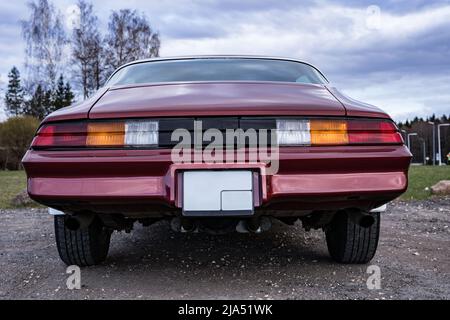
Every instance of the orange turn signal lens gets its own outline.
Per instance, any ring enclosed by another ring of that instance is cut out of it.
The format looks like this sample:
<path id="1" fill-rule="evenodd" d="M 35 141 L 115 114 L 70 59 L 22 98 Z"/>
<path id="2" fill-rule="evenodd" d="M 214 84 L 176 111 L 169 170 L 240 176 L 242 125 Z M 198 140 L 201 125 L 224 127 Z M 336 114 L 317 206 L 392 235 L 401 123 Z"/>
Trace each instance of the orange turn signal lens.
<path id="1" fill-rule="evenodd" d="M 103 123 L 99 122 L 100 123 L 89 123 L 87 127 L 87 136 L 86 145 L 89 146 L 101 147 L 102 146 L 123 146 L 125 143 L 125 122 L 107 122 Z"/>
<path id="2" fill-rule="evenodd" d="M 310 123 L 311 145 L 343 145 L 348 144 L 349 140 L 347 130 L 347 122 L 339 120 L 311 120 Z"/>

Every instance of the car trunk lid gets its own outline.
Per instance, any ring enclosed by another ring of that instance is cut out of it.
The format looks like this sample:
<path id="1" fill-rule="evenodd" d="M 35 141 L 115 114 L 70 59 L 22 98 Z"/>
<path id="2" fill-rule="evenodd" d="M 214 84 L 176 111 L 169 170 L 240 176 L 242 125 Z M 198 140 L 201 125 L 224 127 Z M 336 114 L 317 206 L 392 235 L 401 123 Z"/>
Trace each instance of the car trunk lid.
<path id="1" fill-rule="evenodd" d="M 346 112 L 343 106 L 324 86 L 307 84 L 263 82 L 208 82 L 204 83 L 171 83 L 161 84 L 131 85 L 113 88 L 106 92 L 90 111 L 89 118 L 93 119 L 114 118 L 184 116 L 218 116 L 255 115 L 298 116 L 345 116 Z"/>

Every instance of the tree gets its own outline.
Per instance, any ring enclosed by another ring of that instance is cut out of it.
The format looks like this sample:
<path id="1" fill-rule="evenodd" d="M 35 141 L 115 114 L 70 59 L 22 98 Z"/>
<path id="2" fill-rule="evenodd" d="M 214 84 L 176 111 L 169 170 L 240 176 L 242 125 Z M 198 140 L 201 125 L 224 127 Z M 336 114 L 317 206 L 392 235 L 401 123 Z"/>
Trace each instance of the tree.
<path id="1" fill-rule="evenodd" d="M 52 110 L 50 111 L 54 111 L 63 107 L 67 106 L 65 96 L 65 85 L 63 75 L 60 75 L 60 76 L 57 83 L 55 91 L 53 93 Z"/>
<path id="2" fill-rule="evenodd" d="M 406 130 L 406 134 L 414 133 L 417 134 L 410 137 L 410 150 L 413 155 L 413 162 L 422 163 L 424 162 L 424 146 L 425 148 L 425 157 L 428 157 L 428 163 L 430 164 L 435 156 L 437 139 L 433 134 L 437 124 L 446 123 L 450 122 L 446 115 L 438 116 L 438 117 L 434 114 L 425 120 L 415 116 L 413 120 L 406 120 L 405 124 L 400 128 Z M 450 133 L 449 135 L 450 127 L 441 127 L 440 131 L 441 133 L 441 151 L 442 160 L 445 160 L 444 156 L 450 151 Z M 434 122 L 435 126 L 430 125 L 429 121 Z M 434 144 L 435 148 L 432 148 Z M 400 126 L 402 123 L 399 123 Z M 425 145 L 422 143 L 425 142 Z"/>
<path id="3" fill-rule="evenodd" d="M 9 116 L 17 116 L 23 113 L 24 94 L 23 89 L 21 83 L 19 70 L 14 66 L 8 75 L 9 80 L 6 94 L 5 95 L 5 101 L 6 111 Z"/>
<path id="4" fill-rule="evenodd" d="M 28 91 L 33 92 L 35 87 L 40 84 L 45 90 L 53 87 L 56 81 L 57 74 L 62 72 L 63 66 L 63 53 L 66 42 L 66 38 L 62 22 L 61 15 L 56 11 L 51 3 L 47 0 L 36 0 L 36 2 L 30 2 L 28 5 L 32 13 L 27 21 L 22 21 L 22 29 L 23 37 L 26 42 L 26 65 L 28 73 Z"/>
<path id="5" fill-rule="evenodd" d="M 428 121 L 435 122 L 436 121 L 436 117 L 434 113 L 433 114 Z"/>
<path id="6" fill-rule="evenodd" d="M 4 150 L 5 154 L 2 167 L 16 170 L 20 168 L 22 158 L 29 147 L 32 140 L 39 125 L 39 120 L 35 118 L 26 116 L 19 117 L 12 117 L 0 124 L 0 144 Z"/>
<path id="7" fill-rule="evenodd" d="M 45 116 L 51 112 L 52 94 L 51 90 L 47 90 L 43 89 L 42 85 L 38 84 L 35 91 L 30 100 L 27 101 L 25 105 L 25 114 L 31 116 L 35 117 L 42 120 Z"/>
<path id="8" fill-rule="evenodd" d="M 64 107 L 70 106 L 74 101 L 74 97 L 75 97 L 74 93 L 73 93 L 70 85 L 69 82 L 67 82 L 64 87 Z"/>
<path id="9" fill-rule="evenodd" d="M 139 15 L 136 10 L 132 11 L 128 9 L 124 9 L 119 11 L 113 11 L 110 17 L 108 27 L 108 33 L 105 38 L 105 49 L 106 63 L 105 68 L 109 74 L 115 69 L 124 64 L 139 59 L 150 58 L 159 56 L 160 41 L 159 34 L 153 31 L 149 23 L 144 15 Z"/>
<path id="10" fill-rule="evenodd" d="M 84 98 L 89 97 L 95 90 L 99 89 L 103 81 L 103 74 L 102 61 L 103 53 L 97 18 L 93 11 L 93 5 L 83 0 L 79 0 L 78 5 L 80 13 L 79 25 L 73 30 L 72 41 L 72 61 L 75 66 L 75 70 L 77 85 L 82 91 Z"/>
<path id="11" fill-rule="evenodd" d="M 38 85 L 32 96 L 25 104 L 25 108 L 24 113 L 42 120 L 46 116 L 52 112 L 64 107 L 70 106 L 73 102 L 74 98 L 74 94 L 69 83 L 64 81 L 63 75 L 59 76 L 56 86 L 54 90 L 44 89 L 42 85 Z"/>

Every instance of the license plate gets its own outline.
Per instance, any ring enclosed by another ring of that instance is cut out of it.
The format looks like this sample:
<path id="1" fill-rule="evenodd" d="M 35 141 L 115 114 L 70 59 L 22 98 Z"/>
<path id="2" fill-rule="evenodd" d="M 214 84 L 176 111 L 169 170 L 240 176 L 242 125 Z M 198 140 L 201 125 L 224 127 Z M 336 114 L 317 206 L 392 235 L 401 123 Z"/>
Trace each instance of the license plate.
<path id="1" fill-rule="evenodd" d="M 253 196 L 253 172 L 246 170 L 224 170 L 220 171 L 205 170 L 197 171 L 187 171 L 183 172 L 183 216 L 233 216 L 252 215 L 254 211 Z"/>

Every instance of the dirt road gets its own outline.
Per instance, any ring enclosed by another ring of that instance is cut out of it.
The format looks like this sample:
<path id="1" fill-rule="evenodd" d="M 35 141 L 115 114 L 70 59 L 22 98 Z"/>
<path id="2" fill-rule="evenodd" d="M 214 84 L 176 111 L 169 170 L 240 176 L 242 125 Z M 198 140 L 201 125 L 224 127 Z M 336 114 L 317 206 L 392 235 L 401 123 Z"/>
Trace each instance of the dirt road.
<path id="1" fill-rule="evenodd" d="M 66 266 L 58 259 L 53 233 L 53 219 L 43 210 L 0 210 L 0 299 L 217 299 L 410 299 L 450 299 L 450 198 L 418 202 L 396 202 L 383 217 L 381 239 L 377 255 L 371 264 L 381 267 L 381 290 L 368 290 L 366 283 L 368 265 L 340 265 L 332 262 L 328 255 L 322 231 L 304 232 L 300 224 L 290 227 L 277 222 L 270 232 L 259 235 L 230 234 L 225 236 L 212 236 L 204 234 L 178 234 L 171 231 L 168 224 L 163 221 L 148 228 L 138 227 L 130 234 L 114 233 L 109 257 L 104 265 L 81 269 L 82 290 L 68 290 L 66 286 Z"/>

